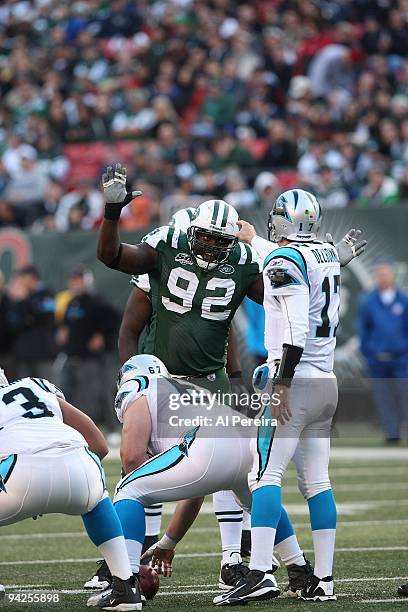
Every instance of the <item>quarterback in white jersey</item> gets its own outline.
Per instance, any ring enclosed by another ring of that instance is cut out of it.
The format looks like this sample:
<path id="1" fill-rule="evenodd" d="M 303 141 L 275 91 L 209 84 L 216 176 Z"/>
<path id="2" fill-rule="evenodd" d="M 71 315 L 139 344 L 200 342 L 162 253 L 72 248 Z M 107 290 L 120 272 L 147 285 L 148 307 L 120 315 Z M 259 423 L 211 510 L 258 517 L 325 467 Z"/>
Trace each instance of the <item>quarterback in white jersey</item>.
<path id="1" fill-rule="evenodd" d="M 0 526 L 16 523 L 24 519 L 50 513 L 81 515 L 88 535 L 104 557 L 113 575 L 113 587 L 108 600 L 104 601 L 104 609 L 127 610 L 141 610 L 142 606 L 140 594 L 131 570 L 120 523 L 105 488 L 104 474 L 100 459 L 107 454 L 108 449 L 103 435 L 89 417 L 66 402 L 62 393 L 49 381 L 38 378 L 24 378 L 10 384 L 0 370 Z"/>
<path id="2" fill-rule="evenodd" d="M 279 596 L 279 590 L 269 570 L 281 505 L 281 484 L 284 471 L 293 457 L 297 470 L 300 490 L 308 501 L 315 554 L 314 574 L 310 575 L 299 590 L 299 596 L 310 601 L 335 599 L 332 571 L 336 525 L 336 508 L 328 473 L 331 422 L 337 406 L 337 384 L 333 369 L 334 350 L 340 300 L 340 262 L 337 250 L 331 243 L 318 241 L 317 234 L 321 218 L 320 205 L 312 194 L 299 189 L 286 192 L 279 196 L 270 214 L 269 226 L 273 240 L 280 245 L 265 258 L 263 273 L 264 282 L 265 340 L 268 351 L 268 362 L 254 371 L 255 386 L 270 390 L 272 414 L 279 420 L 277 426 L 268 435 L 260 429 L 253 450 L 254 460 L 249 479 L 252 495 L 252 549 L 249 575 L 232 591 L 213 600 L 218 605 L 229 605 Z M 355 245 L 353 230 L 350 249 L 354 248 L 349 259 L 363 251 L 366 243 Z"/>

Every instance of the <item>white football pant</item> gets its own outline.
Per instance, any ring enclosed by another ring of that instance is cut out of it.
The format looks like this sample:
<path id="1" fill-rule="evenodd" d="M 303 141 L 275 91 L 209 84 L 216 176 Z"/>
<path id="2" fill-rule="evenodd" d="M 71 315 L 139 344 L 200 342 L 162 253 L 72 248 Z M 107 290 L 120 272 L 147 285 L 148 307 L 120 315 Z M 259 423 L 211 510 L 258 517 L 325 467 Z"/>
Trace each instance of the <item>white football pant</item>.
<path id="1" fill-rule="evenodd" d="M 336 409 L 338 396 L 337 381 L 333 372 L 325 372 L 310 364 L 299 363 L 289 393 L 290 408 L 292 413 L 291 420 L 283 425 L 279 424 L 268 432 L 264 430 L 265 440 L 260 439 L 261 428 L 258 432 L 258 440 L 252 440 L 251 447 L 253 458 L 253 466 L 249 476 L 249 484 L 252 492 L 260 486 L 271 485 L 280 486 L 283 474 L 292 458 L 296 465 L 299 489 L 306 499 L 330 488 L 328 469 L 330 449 L 330 436 L 332 419 Z"/>
<path id="2" fill-rule="evenodd" d="M 104 496 L 104 486 L 101 469 L 96 458 L 90 455 L 88 449 L 82 448 L 59 449 L 55 448 L 30 455 L 13 455 L 0 462 L 0 469 L 3 479 L 5 491 L 0 490 L 0 526 L 14 523 L 38 515 L 50 513 L 61 513 L 75 515 L 82 515 L 93 509 Z"/>

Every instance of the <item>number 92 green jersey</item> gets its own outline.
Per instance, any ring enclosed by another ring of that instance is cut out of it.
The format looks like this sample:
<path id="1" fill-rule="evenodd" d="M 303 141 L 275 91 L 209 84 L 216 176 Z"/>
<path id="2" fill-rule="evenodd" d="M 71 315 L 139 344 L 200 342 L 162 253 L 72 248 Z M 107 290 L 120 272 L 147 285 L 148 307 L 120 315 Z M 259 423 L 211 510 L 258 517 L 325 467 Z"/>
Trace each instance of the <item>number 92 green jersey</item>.
<path id="1" fill-rule="evenodd" d="M 238 243 L 226 261 L 217 265 L 213 270 L 204 270 L 198 266 L 189 246 L 186 234 L 174 227 L 164 226 L 149 233 L 142 241 L 158 251 L 158 270 L 149 274 L 151 290 L 152 315 L 143 343 L 142 352 L 153 354 L 161 359 L 172 374 L 205 376 L 225 366 L 228 335 L 231 320 L 246 294 L 250 285 L 254 282 L 261 270 L 261 262 L 251 247 L 242 243 Z"/>

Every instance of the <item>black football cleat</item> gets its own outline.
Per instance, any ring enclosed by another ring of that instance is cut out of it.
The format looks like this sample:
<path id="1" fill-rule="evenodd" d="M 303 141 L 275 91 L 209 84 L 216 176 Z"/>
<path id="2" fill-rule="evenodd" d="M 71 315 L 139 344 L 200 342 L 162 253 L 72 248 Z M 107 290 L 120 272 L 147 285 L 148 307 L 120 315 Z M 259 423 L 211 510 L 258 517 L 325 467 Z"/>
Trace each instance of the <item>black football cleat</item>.
<path id="1" fill-rule="evenodd" d="M 285 589 L 285 593 L 287 596 L 295 598 L 299 596 L 302 589 L 305 584 L 310 576 L 313 575 L 313 568 L 308 560 L 304 557 L 305 561 L 305 565 L 301 566 L 302 565 L 293 564 L 286 566 L 288 574 L 289 583 Z"/>
<path id="2" fill-rule="evenodd" d="M 107 589 L 110 585 L 112 580 L 112 576 L 107 564 L 105 560 L 101 560 L 97 562 L 98 568 L 94 575 L 84 584 L 84 589 L 95 590 L 103 590 Z"/>
<path id="3" fill-rule="evenodd" d="M 279 596 L 280 592 L 272 572 L 264 572 L 257 570 L 249 570 L 245 577 L 240 581 L 236 587 L 228 592 L 214 598 L 213 603 L 218 606 L 234 605 L 243 604 L 252 601 L 258 601 L 271 599 Z"/>
<path id="4" fill-rule="evenodd" d="M 222 590 L 230 590 L 236 586 L 249 572 L 249 568 L 242 563 L 242 559 L 238 553 L 233 553 L 231 556 L 231 563 L 227 563 L 222 566 L 220 571 L 218 587 Z"/>
<path id="5" fill-rule="evenodd" d="M 398 587 L 398 595 L 402 597 L 408 597 L 408 583 L 406 584 L 404 584 Z"/>
<path id="6" fill-rule="evenodd" d="M 91 596 L 87 603 L 87 607 L 97 607 L 106 610 L 115 610 L 122 612 L 142 610 L 142 600 L 138 581 L 133 576 L 126 580 L 122 580 L 117 577 L 113 577 L 111 586 L 100 594 Z"/>
<path id="7" fill-rule="evenodd" d="M 320 579 L 313 574 L 311 574 L 303 586 L 299 598 L 306 601 L 324 601 L 337 600 L 334 590 L 333 576 L 328 576 Z"/>

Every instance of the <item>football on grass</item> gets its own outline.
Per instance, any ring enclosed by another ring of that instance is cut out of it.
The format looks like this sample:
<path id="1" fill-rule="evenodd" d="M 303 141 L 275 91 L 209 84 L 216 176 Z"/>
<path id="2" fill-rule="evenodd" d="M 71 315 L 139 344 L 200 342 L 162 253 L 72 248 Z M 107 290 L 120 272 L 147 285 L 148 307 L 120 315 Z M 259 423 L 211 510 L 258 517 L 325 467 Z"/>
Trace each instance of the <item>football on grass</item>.
<path id="1" fill-rule="evenodd" d="M 140 585 L 142 592 L 146 598 L 146 600 L 150 600 L 154 598 L 159 588 L 159 577 L 156 571 L 152 568 L 150 566 L 140 565 L 139 576 Z"/>

